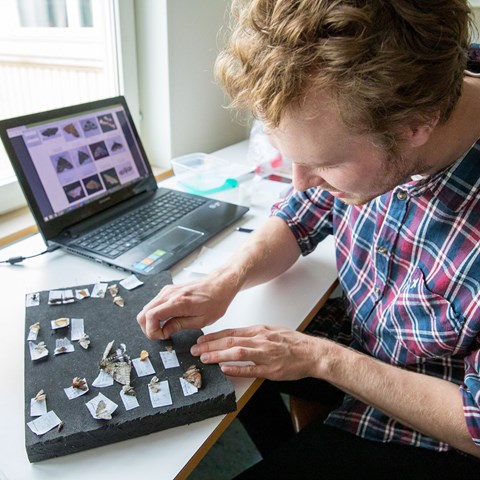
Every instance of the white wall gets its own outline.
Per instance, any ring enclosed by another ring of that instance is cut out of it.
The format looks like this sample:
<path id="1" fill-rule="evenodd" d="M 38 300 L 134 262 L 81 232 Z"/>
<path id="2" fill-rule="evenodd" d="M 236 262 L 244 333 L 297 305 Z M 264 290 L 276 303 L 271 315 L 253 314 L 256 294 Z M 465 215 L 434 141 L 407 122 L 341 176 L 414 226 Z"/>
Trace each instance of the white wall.
<path id="1" fill-rule="evenodd" d="M 151 162 L 167 167 L 171 158 L 196 151 L 211 152 L 242 140 L 248 136 L 247 128 L 238 124 L 234 112 L 223 108 L 228 103 L 221 88 L 213 82 L 213 65 L 219 49 L 218 32 L 226 21 L 229 2 L 225 0 L 135 0 L 135 8 L 137 39 L 137 50 L 141 119 L 141 134 Z"/>
<path id="2" fill-rule="evenodd" d="M 474 38 L 473 40 L 478 43 L 480 41 L 479 36 L 480 38 L 480 7 L 474 7 L 473 10 L 475 18 L 475 23 L 477 27 L 478 32 L 474 32 Z"/>

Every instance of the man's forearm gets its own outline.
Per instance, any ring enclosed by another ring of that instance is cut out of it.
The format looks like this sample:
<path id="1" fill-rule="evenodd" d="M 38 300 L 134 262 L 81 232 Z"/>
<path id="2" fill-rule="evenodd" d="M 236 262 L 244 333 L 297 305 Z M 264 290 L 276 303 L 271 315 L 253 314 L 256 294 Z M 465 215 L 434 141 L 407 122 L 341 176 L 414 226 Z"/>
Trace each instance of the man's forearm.
<path id="1" fill-rule="evenodd" d="M 281 274 L 293 265 L 300 255 L 300 250 L 294 236 L 284 221 L 275 217 L 271 217 L 262 226 L 251 234 L 249 240 L 229 260 L 225 266 L 214 272 L 213 276 L 221 276 L 237 284 L 239 290 L 266 282 Z"/>
<path id="2" fill-rule="evenodd" d="M 351 349 L 329 341 L 320 340 L 328 343 L 324 354 L 318 363 L 320 370 L 316 376 L 323 378 L 367 404 L 376 408 L 410 428 L 447 443 L 458 449 L 480 457 L 480 448 L 474 444 L 466 426 L 461 395 L 458 386 L 450 382 L 390 365 Z"/>

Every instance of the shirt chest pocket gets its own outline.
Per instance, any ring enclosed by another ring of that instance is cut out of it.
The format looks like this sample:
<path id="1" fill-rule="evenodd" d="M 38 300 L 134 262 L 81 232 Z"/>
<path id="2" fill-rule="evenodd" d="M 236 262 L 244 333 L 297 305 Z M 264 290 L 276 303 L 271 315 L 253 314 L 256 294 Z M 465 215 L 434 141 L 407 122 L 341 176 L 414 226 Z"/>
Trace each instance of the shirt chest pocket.
<path id="1" fill-rule="evenodd" d="M 455 312 L 453 306 L 445 297 L 430 290 L 426 283 L 424 274 L 420 268 L 416 268 L 412 274 L 409 282 L 405 284 L 385 312 L 388 332 L 395 338 L 399 348 L 404 350 L 404 354 L 398 356 L 403 357 L 400 363 L 410 363 L 421 358 L 429 358 L 449 356 L 455 353 L 458 347 L 460 331 L 464 321 L 463 317 Z"/>

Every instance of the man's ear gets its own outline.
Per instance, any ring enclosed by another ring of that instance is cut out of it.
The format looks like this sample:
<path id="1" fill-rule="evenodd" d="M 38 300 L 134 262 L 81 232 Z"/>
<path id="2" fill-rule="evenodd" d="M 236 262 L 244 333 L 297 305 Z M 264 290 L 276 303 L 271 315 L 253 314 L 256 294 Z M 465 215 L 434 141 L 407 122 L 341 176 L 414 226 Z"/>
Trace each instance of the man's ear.
<path id="1" fill-rule="evenodd" d="M 440 116 L 436 115 L 431 117 L 417 120 L 409 124 L 406 132 L 411 145 L 414 147 L 419 147 L 425 144 L 429 139 L 438 122 Z"/>

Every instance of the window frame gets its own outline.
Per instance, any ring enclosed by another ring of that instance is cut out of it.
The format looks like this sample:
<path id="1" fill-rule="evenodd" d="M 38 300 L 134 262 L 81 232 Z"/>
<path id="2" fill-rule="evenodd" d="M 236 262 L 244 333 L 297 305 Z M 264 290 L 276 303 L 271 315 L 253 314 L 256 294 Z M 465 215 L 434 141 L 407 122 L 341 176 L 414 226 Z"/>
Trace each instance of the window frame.
<path id="1" fill-rule="evenodd" d="M 111 54 L 112 63 L 109 67 L 118 73 L 118 78 L 115 79 L 121 93 L 126 97 L 137 127 L 140 128 L 140 122 L 137 63 L 136 57 L 134 0 L 108 0 L 107 6 L 109 10 L 111 22 L 109 27 L 115 37 L 107 46 Z M 26 201 L 16 176 L 11 176 L 0 181 L 0 215 L 26 206 Z M 38 29 L 37 33 L 41 33 L 41 39 L 45 42 L 59 42 L 66 29 L 55 27 L 56 32 L 38 32 L 43 29 Z M 82 52 L 80 48 L 72 54 L 74 59 L 82 58 Z M 32 30 L 20 36 L 25 39 L 32 38 Z M 134 65 L 136 68 L 123 68 L 127 65 Z M 0 41 L 5 39 L 5 35 L 1 34 Z M 86 33 L 87 38 L 92 35 L 90 31 L 90 35 Z"/>

